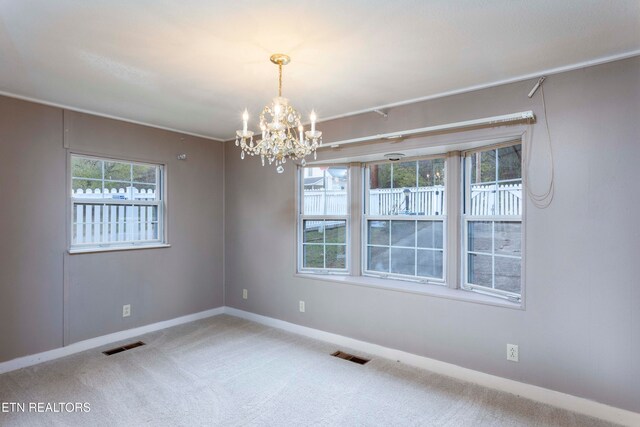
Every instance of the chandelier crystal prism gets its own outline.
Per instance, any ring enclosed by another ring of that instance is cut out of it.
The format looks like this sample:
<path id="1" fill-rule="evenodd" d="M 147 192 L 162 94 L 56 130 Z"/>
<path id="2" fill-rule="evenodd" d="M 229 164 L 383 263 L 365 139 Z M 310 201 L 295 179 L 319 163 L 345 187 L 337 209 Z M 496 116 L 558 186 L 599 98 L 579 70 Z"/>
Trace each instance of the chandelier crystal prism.
<path id="1" fill-rule="evenodd" d="M 313 110 L 310 115 L 310 130 L 305 132 L 301 120 L 301 116 L 289 103 L 288 99 L 282 97 L 282 67 L 290 62 L 290 57 L 283 54 L 275 54 L 270 57 L 271 62 L 278 66 L 279 74 L 278 94 L 269 105 L 265 106 L 259 116 L 259 122 L 261 133 L 261 139 L 254 140 L 254 132 L 248 130 L 248 123 L 249 115 L 246 108 L 242 116 L 243 122 L 243 130 L 237 130 L 235 144 L 241 148 L 241 158 L 245 159 L 245 155 L 260 156 L 264 167 L 266 160 L 270 165 L 275 164 L 278 173 L 284 173 L 284 165 L 288 158 L 292 160 L 301 160 L 302 167 L 306 165 L 305 157 L 313 153 L 315 160 L 317 148 L 322 144 L 322 132 L 315 130 L 316 115 Z"/>

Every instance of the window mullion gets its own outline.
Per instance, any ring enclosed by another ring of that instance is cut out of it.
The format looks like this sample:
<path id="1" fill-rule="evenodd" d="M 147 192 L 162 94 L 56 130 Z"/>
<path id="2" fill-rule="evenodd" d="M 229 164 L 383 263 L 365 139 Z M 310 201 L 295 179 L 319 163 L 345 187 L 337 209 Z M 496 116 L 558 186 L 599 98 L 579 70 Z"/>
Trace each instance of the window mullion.
<path id="1" fill-rule="evenodd" d="M 492 220 L 492 249 L 491 253 L 492 263 L 492 288 L 495 289 L 495 277 L 496 273 L 495 268 L 495 226 L 496 222 Z"/>
<path id="2" fill-rule="evenodd" d="M 417 242 L 417 232 L 418 232 L 417 228 L 418 220 L 414 221 L 414 273 L 417 277 L 418 275 L 418 258 L 417 253 L 418 255 Z M 435 233 L 432 233 L 432 243 L 433 241 L 433 234 Z M 432 245 L 433 247 L 433 242 Z"/>
<path id="3" fill-rule="evenodd" d="M 449 288 L 454 289 L 460 287 L 460 264 L 466 249 L 466 244 L 460 244 L 460 234 L 461 220 L 463 216 L 462 210 L 463 206 L 461 194 L 462 184 L 462 166 L 466 165 L 466 161 L 462 164 L 459 151 L 454 151 L 447 154 L 445 166 L 445 187 L 446 215 L 443 224 L 443 230 L 446 234 L 443 236 L 444 242 L 443 255 L 444 269 L 444 277 Z"/>
<path id="4" fill-rule="evenodd" d="M 362 255 L 360 242 L 363 236 L 361 224 L 362 220 L 361 214 L 364 210 L 363 201 L 361 197 L 363 193 L 363 180 L 361 170 L 361 165 L 357 163 L 352 163 L 349 168 L 347 189 L 350 201 L 348 213 L 347 236 L 347 246 L 348 252 L 347 267 L 351 275 L 358 276 L 362 274 L 361 259 Z"/>

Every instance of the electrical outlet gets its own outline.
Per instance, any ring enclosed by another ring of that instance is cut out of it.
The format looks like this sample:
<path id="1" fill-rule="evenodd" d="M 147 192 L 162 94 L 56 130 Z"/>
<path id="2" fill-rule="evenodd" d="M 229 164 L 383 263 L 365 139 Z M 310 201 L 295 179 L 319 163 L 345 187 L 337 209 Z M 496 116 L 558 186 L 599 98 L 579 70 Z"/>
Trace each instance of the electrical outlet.
<path id="1" fill-rule="evenodd" d="M 122 316 L 123 317 L 129 317 L 131 314 L 131 305 L 129 304 L 125 305 L 123 305 Z"/>
<path id="2" fill-rule="evenodd" d="M 519 362 L 519 354 L 518 345 L 512 344 L 507 344 L 507 360 L 515 362 Z"/>
<path id="3" fill-rule="evenodd" d="M 305 302 L 303 301 L 299 301 L 299 311 L 301 312 L 305 312 Z"/>
<path id="4" fill-rule="evenodd" d="M 249 299 L 248 298 L 248 291 L 247 289 L 243 289 L 242 294 L 242 298 L 245 300 Z"/>

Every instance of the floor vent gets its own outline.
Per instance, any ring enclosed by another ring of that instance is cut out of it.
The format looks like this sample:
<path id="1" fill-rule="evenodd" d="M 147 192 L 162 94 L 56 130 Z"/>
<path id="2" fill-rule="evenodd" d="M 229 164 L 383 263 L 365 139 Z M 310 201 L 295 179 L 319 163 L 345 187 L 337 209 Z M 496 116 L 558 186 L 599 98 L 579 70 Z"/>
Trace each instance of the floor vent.
<path id="1" fill-rule="evenodd" d="M 363 365 L 370 361 L 369 359 L 362 358 L 351 354 L 340 351 L 336 351 L 336 352 L 331 355 L 335 357 L 336 357 L 356 363 Z"/>
<path id="2" fill-rule="evenodd" d="M 140 341 L 119 347 L 109 350 L 103 352 L 103 354 L 107 355 L 108 356 L 115 354 L 132 349 L 138 347 L 145 345 L 145 343 L 141 341 Z"/>

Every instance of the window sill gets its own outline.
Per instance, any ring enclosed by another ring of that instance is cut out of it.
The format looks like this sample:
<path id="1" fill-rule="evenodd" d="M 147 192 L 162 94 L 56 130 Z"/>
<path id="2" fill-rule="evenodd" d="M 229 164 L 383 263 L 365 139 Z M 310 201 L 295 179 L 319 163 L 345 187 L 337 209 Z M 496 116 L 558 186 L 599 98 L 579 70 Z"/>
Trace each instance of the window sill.
<path id="1" fill-rule="evenodd" d="M 320 274 L 296 273 L 295 276 L 301 278 L 353 285 L 421 295 L 489 305 L 514 309 L 524 310 L 524 305 L 521 303 L 516 303 L 499 298 L 460 289 L 452 289 L 442 285 L 417 283 L 399 280 L 378 278 L 374 277 Z"/>
<path id="2" fill-rule="evenodd" d="M 138 250 L 149 249 L 168 248 L 172 245 L 163 243 L 161 244 L 139 245 L 118 246 L 102 247 L 73 248 L 68 250 L 68 254 L 84 254 L 89 253 L 110 252 L 119 251 Z"/>

